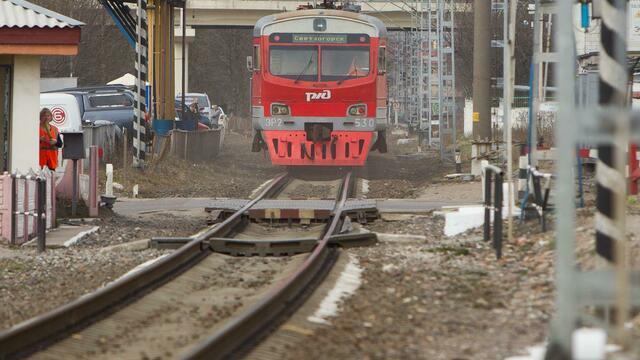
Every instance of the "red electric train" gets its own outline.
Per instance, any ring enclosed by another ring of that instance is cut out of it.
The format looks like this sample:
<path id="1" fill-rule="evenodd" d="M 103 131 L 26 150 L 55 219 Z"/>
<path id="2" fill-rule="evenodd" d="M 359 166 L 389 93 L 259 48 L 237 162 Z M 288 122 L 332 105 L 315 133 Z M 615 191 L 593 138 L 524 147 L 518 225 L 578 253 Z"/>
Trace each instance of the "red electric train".
<path id="1" fill-rule="evenodd" d="M 386 28 L 378 18 L 354 12 L 330 9 L 310 9 L 282 13 L 263 17 L 255 24 L 253 36 L 253 56 L 250 65 L 252 76 L 251 98 L 252 104 L 252 121 L 254 132 L 253 151 L 268 150 L 273 164 L 291 166 L 363 166 L 370 150 L 386 152 L 387 96 L 386 61 Z"/>

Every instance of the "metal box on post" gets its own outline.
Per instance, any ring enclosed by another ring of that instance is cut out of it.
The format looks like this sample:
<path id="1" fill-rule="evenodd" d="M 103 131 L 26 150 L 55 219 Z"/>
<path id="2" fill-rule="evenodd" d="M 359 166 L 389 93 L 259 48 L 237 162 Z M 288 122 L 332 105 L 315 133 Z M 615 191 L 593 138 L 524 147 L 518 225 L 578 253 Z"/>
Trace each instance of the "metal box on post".
<path id="1" fill-rule="evenodd" d="M 62 155 L 63 159 L 69 159 L 73 162 L 72 195 L 72 216 L 76 217 L 78 198 L 78 159 L 85 159 L 84 132 L 66 132 L 62 133 L 64 145 L 63 143 Z"/>
<path id="2" fill-rule="evenodd" d="M 62 150 L 62 158 L 67 159 L 76 160 L 85 158 L 85 151 L 83 133 L 81 132 L 66 132 L 62 134 L 64 144 Z"/>

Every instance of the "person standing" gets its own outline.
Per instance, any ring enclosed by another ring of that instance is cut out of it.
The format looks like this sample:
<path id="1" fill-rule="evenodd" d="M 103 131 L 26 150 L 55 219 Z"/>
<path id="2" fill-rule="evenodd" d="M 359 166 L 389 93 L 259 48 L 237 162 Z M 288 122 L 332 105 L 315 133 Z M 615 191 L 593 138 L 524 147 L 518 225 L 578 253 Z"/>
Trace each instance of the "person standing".
<path id="1" fill-rule="evenodd" d="M 220 124 L 219 123 L 220 117 L 225 114 L 224 113 L 221 108 L 221 107 L 217 105 L 212 105 L 213 112 L 211 116 L 211 120 L 212 128 L 216 129 L 218 128 Z"/>
<path id="2" fill-rule="evenodd" d="M 58 130 L 55 126 L 50 124 L 53 117 L 51 110 L 47 108 L 43 108 L 40 112 L 39 142 L 40 146 L 39 157 L 40 168 L 48 167 L 51 170 L 56 170 L 58 159 L 58 148 L 62 146 L 62 142 Z"/>

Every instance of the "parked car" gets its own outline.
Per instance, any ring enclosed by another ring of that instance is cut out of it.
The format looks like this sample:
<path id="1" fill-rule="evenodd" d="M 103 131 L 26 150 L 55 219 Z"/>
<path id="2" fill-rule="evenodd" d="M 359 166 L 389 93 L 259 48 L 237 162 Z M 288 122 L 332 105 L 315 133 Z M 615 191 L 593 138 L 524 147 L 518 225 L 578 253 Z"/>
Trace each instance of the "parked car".
<path id="1" fill-rule="evenodd" d="M 80 114 L 83 123 L 93 123 L 99 120 L 104 120 L 112 122 L 122 129 L 125 128 L 131 133 L 133 131 L 134 109 L 134 94 L 126 86 L 118 85 L 106 85 L 104 86 L 88 87 L 68 88 L 45 93 L 61 93 L 73 95 L 76 99 L 79 106 Z"/>
<path id="2" fill-rule="evenodd" d="M 212 117 L 212 106 L 209 98 L 206 93 L 185 93 L 185 103 L 187 107 L 193 103 L 197 101 L 201 116 L 207 119 L 206 125 L 210 126 Z M 182 95 L 178 94 L 175 98 L 175 102 L 176 116 L 180 118 L 181 111 L 180 104 L 182 100 Z"/>

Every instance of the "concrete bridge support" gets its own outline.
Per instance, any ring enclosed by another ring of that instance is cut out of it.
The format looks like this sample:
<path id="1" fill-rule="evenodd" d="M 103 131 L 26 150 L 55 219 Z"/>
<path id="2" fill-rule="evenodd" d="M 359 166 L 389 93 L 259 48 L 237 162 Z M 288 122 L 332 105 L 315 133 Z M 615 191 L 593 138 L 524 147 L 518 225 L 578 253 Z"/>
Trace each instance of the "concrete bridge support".
<path id="1" fill-rule="evenodd" d="M 175 88 L 174 95 L 176 95 L 182 91 L 182 61 L 183 63 L 182 54 L 182 28 L 178 26 L 174 28 L 174 58 L 175 64 L 174 68 L 175 80 Z M 189 92 L 189 84 L 188 80 L 189 76 L 189 51 L 190 45 L 195 39 L 195 29 L 187 26 L 185 37 L 185 86 L 186 92 Z"/>

